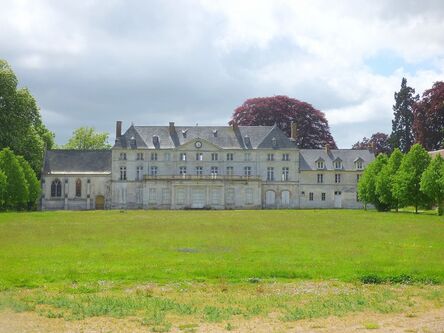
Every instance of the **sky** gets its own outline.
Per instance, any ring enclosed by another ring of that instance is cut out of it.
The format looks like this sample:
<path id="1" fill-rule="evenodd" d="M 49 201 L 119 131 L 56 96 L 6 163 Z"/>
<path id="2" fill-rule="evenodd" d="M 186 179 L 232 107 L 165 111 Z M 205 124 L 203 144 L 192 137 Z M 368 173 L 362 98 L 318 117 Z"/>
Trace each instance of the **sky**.
<path id="1" fill-rule="evenodd" d="M 226 125 L 234 110 L 248 98 L 284 95 L 309 103 L 326 114 L 332 134 L 340 148 L 350 148 L 353 143 L 376 132 L 390 132 L 395 90 L 399 90 L 402 77 L 420 94 L 435 82 L 444 80 L 444 1 L 380 0 L 320 1 L 252 0 L 140 0 L 67 1 L 59 0 L 0 0 L 0 57 L 8 61 L 19 79 L 19 85 L 29 89 L 40 107 L 45 125 L 55 133 L 58 145 L 65 143 L 74 129 L 83 126 L 91 126 L 100 131 L 110 132 L 110 143 L 114 140 L 115 122 L 122 119 L 124 129 L 132 125 L 167 125 L 171 120 L 180 125 Z"/>

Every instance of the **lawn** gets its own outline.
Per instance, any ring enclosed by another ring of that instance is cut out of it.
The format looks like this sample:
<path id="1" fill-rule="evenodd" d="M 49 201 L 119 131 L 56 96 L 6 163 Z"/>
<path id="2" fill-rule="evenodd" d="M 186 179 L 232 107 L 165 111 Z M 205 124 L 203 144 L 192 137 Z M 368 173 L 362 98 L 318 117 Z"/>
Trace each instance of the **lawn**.
<path id="1" fill-rule="evenodd" d="M 288 330 L 288 322 L 370 311 L 377 314 L 395 313 L 416 316 L 416 312 L 443 308 L 444 301 L 444 218 L 432 215 L 404 213 L 379 213 L 372 211 L 333 210 L 275 211 L 115 211 L 8 213 L 0 214 L 0 323 L 14 321 L 2 310 L 37 314 L 44 318 L 63 318 L 67 321 L 106 317 L 123 318 L 127 326 L 124 330 L 136 331 L 148 328 L 152 331 L 162 332 L 172 330 L 189 332 L 213 330 L 216 324 L 221 330 L 231 330 L 254 317 L 259 330 L 270 317 L 281 331 Z M 50 326 L 37 322 L 36 326 L 50 331 Z M 372 322 L 363 326 L 374 326 L 379 324 Z M 11 327 L 10 331 L 19 331 L 19 327 Z"/>

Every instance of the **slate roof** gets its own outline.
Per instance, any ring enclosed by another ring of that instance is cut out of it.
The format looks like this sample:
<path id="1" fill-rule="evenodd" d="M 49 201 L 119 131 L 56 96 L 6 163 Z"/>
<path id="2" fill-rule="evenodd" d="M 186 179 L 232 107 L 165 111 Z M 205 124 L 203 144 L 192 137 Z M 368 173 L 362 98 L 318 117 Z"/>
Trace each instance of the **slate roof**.
<path id="1" fill-rule="evenodd" d="M 111 160 L 112 154 L 111 150 L 63 150 L 48 150 L 45 154 L 43 170 L 43 174 L 74 174 L 76 173 L 107 174 L 111 173 Z"/>
<path id="2" fill-rule="evenodd" d="M 330 149 L 328 152 L 324 149 L 301 149 L 300 151 L 299 160 L 300 170 L 318 170 L 317 167 L 316 162 L 320 159 L 324 160 L 325 167 L 324 170 L 335 170 L 333 163 L 336 159 L 340 159 L 342 162 L 343 170 L 355 170 L 355 162 L 360 158 L 363 160 L 364 166 L 373 161 L 375 157 L 374 154 L 367 150 L 339 149 Z"/>
<path id="3" fill-rule="evenodd" d="M 198 139 L 205 140 L 223 149 L 243 149 L 274 148 L 278 149 L 287 148 L 296 148 L 295 143 L 288 138 L 277 126 L 241 126 L 234 128 L 231 126 L 175 126 L 175 131 L 170 134 L 169 126 L 136 126 L 132 125 L 116 142 L 113 148 L 129 148 L 146 149 L 163 148 L 161 149 L 176 148 L 193 140 Z M 156 135 L 158 138 L 158 145 L 154 138 Z M 275 141 L 275 146 L 272 142 Z"/>

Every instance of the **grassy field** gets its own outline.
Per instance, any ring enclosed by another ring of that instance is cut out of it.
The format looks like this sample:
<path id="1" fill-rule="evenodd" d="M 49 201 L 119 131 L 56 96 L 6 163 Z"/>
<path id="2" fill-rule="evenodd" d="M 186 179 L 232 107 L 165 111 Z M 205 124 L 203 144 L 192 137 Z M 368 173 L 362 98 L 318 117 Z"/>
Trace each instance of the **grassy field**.
<path id="1" fill-rule="evenodd" d="M 278 312 L 280 320 L 287 321 L 369 310 L 378 312 L 409 311 L 419 304 L 442 306 L 444 301 L 444 217 L 403 213 L 384 213 L 342 210 L 302 210 L 298 211 L 128 211 L 0 213 L 0 307 L 23 311 L 35 311 L 49 318 L 81 319 L 93 316 L 111 316 L 116 317 L 139 316 L 141 325 L 149 325 L 153 330 L 168 331 L 173 323 L 180 324 L 184 319 L 178 321 L 170 318 L 182 317 L 194 325 L 196 321 L 230 323 L 233 317 L 249 318 Z"/>

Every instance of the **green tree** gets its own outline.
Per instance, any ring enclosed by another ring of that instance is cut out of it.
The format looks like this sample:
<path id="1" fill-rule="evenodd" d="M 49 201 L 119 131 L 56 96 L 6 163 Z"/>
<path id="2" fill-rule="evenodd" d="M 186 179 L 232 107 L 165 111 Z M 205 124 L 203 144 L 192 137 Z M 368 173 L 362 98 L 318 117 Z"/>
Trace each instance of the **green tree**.
<path id="1" fill-rule="evenodd" d="M 43 161 L 43 152 L 46 146 L 49 150 L 54 145 L 54 135 L 46 129 L 42 122 L 39 109 L 34 98 L 26 88 L 17 88 L 18 82 L 17 78 L 12 70 L 6 61 L 0 59 L 0 149 L 7 147 L 11 148 L 15 154 L 22 155 L 30 164 L 33 169 L 36 173 L 40 171 Z"/>
<path id="2" fill-rule="evenodd" d="M 426 150 L 419 144 L 415 144 L 405 156 L 402 161 L 398 171 L 394 179 L 393 190 L 393 194 L 398 199 L 400 207 L 410 205 L 414 205 L 416 214 L 418 211 L 418 207 L 425 204 L 430 201 L 427 195 L 420 191 L 421 176 L 426 169 L 430 162 L 430 157 Z"/>
<path id="3" fill-rule="evenodd" d="M 438 153 L 430 163 L 422 175 L 420 185 L 420 190 L 429 197 L 437 208 L 438 215 L 443 215 L 444 186 L 444 182 L 442 181 L 444 178 L 444 162 L 441 156 Z"/>
<path id="4" fill-rule="evenodd" d="M 36 203 L 41 194 L 40 185 L 35 173 L 28 162 L 22 156 L 18 156 L 17 158 L 23 170 L 24 174 L 28 187 L 28 209 L 32 209 L 36 207 Z"/>
<path id="5" fill-rule="evenodd" d="M 404 155 L 402 153 L 399 148 L 396 148 L 390 156 L 386 165 L 382 168 L 380 172 L 376 177 L 376 193 L 378 196 L 380 201 L 391 208 L 395 208 L 397 212 L 399 207 L 398 199 L 393 192 L 393 185 L 395 176 L 401 164 Z"/>
<path id="6" fill-rule="evenodd" d="M 21 209 L 25 207 L 28 201 L 28 184 L 27 184 L 24 172 L 17 158 L 10 148 L 4 148 L 0 153 L 0 168 L 5 174 L 7 178 L 7 182 L 5 200 L 5 207 L 8 209 Z"/>
<path id="7" fill-rule="evenodd" d="M 378 195 L 376 191 L 376 182 L 377 176 L 383 168 L 387 163 L 388 159 L 385 154 L 379 154 L 374 161 L 369 164 L 366 168 L 358 183 L 358 195 L 361 201 L 364 202 L 365 208 L 368 203 L 373 204 L 378 211 L 383 211 L 388 210 L 390 206 L 380 201 Z"/>
<path id="8" fill-rule="evenodd" d="M 393 105 L 394 117 L 392 121 L 392 131 L 390 138 L 391 143 L 394 148 L 399 148 L 404 153 L 408 152 L 414 142 L 413 125 L 414 117 L 413 112 L 415 104 L 419 98 L 419 96 L 415 94 L 415 89 L 408 86 L 406 78 L 403 78 L 401 84 L 401 88 L 399 92 L 395 92 L 394 96 L 395 100 L 395 105 Z"/>
<path id="9" fill-rule="evenodd" d="M 80 127 L 74 131 L 72 136 L 69 140 L 67 144 L 62 147 L 65 149 L 75 149 L 79 150 L 96 149 L 108 149 L 112 147 L 108 142 L 109 133 L 103 132 L 96 132 L 94 128 L 90 127 Z"/>
<path id="10" fill-rule="evenodd" d="M 5 174 L 1 169 L 0 171 L 0 209 L 2 209 L 3 208 L 5 203 L 5 199 L 7 187 L 7 178 Z"/>

